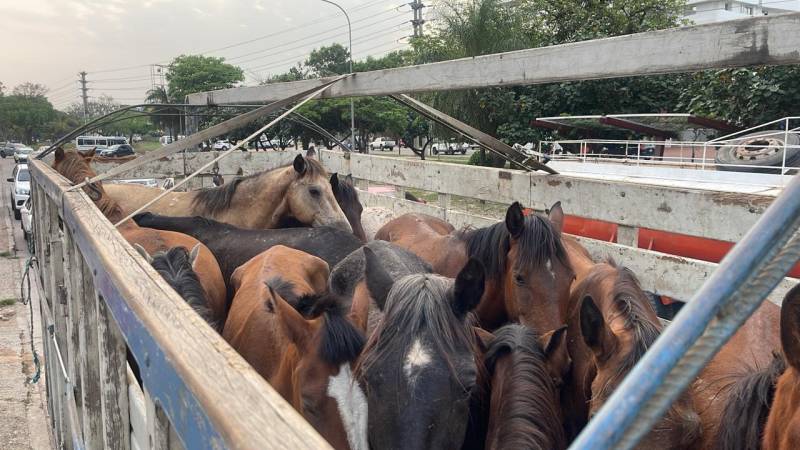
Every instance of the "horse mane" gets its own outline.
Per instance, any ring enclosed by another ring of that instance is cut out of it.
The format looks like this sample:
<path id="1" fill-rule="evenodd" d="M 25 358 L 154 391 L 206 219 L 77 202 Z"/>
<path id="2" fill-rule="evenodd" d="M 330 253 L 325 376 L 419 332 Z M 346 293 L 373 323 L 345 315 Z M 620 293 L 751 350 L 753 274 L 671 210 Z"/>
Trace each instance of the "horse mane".
<path id="1" fill-rule="evenodd" d="M 213 216 L 225 212 L 231 207 L 231 203 L 239 185 L 243 182 L 258 178 L 262 176 L 285 168 L 292 165 L 284 165 L 268 171 L 261 172 L 238 178 L 228 183 L 219 186 L 204 188 L 197 191 L 192 201 L 192 206 L 195 210 L 195 214 Z M 306 163 L 306 170 L 301 177 L 313 177 L 326 173 L 325 170 L 319 162 L 314 159 L 304 158 Z"/>
<path id="2" fill-rule="evenodd" d="M 188 250 L 183 246 L 170 248 L 168 252 L 159 252 L 153 255 L 151 265 L 178 294 L 214 329 L 220 333 L 221 327 L 209 306 L 205 291 L 190 263 Z"/>
<path id="3" fill-rule="evenodd" d="M 97 175 L 88 162 L 76 151 L 65 151 L 64 156 L 58 163 L 54 162 L 53 167 L 59 173 L 74 184 L 78 184 Z M 122 210 L 118 203 L 109 196 L 104 190 L 101 182 L 96 182 L 83 187 L 84 192 L 90 197 L 101 212 L 108 218 L 120 217 L 122 214 Z"/>
<path id="4" fill-rule="evenodd" d="M 494 444 L 498 448 L 518 448 L 548 450 L 567 447 L 561 421 L 558 390 L 548 372 L 544 352 L 534 331 L 520 324 L 511 324 L 501 328 L 494 333 L 495 338 L 490 345 L 484 359 L 488 372 L 493 375 L 497 360 L 504 355 L 510 355 L 511 359 L 510 379 L 505 380 L 515 391 L 505 399 L 498 414 L 498 422 L 497 440 Z"/>
<path id="5" fill-rule="evenodd" d="M 340 204 L 346 203 L 359 202 L 358 194 L 355 187 L 350 179 L 346 178 L 340 178 L 338 184 L 338 188 L 334 192 L 335 195 Z"/>
<path id="6" fill-rule="evenodd" d="M 553 258 L 557 258 L 560 263 L 567 267 L 571 267 L 559 233 L 553 227 L 549 220 L 537 214 L 531 214 L 525 218 L 525 225 L 520 235 L 517 239 L 519 251 L 518 256 L 518 264 L 524 266 L 540 267 Z M 497 279 L 505 273 L 511 237 L 504 222 L 499 222 L 488 227 L 476 229 L 465 227 L 454 235 L 465 243 L 469 257 L 480 259 L 485 265 L 487 277 Z"/>
<path id="7" fill-rule="evenodd" d="M 457 351 L 459 347 L 467 347 L 476 357 L 476 366 L 479 371 L 477 379 L 482 380 L 480 369 L 483 365 L 478 359 L 477 339 L 472 326 L 472 317 L 462 323 L 453 312 L 449 303 L 449 290 L 452 283 L 446 278 L 435 274 L 425 273 L 407 275 L 396 281 L 389 292 L 384 309 L 384 316 L 370 337 L 355 370 L 357 378 L 363 379 L 363 374 L 372 366 L 388 356 L 395 355 L 411 346 L 413 341 L 424 331 L 429 332 L 431 344 L 440 357 L 445 360 L 453 377 L 458 380 L 458 373 L 449 355 Z"/>
<path id="8" fill-rule="evenodd" d="M 329 292 L 321 294 L 303 294 L 299 296 L 294 292 L 295 287 L 293 283 L 280 277 L 273 277 L 266 283 L 305 317 L 323 317 L 323 325 L 320 331 L 320 337 L 318 351 L 322 360 L 329 364 L 338 366 L 347 362 L 355 361 L 364 348 L 366 340 L 362 332 L 357 329 L 347 318 L 347 311 L 343 304 L 341 297 Z"/>
<path id="9" fill-rule="evenodd" d="M 729 396 L 721 416 L 715 442 L 716 448 L 728 450 L 739 450 L 760 449 L 769 412 L 774 398 L 777 380 L 786 368 L 786 361 L 780 353 L 773 351 L 773 358 L 768 366 L 745 374 L 730 386 Z"/>
<path id="10" fill-rule="evenodd" d="M 615 314 L 608 318 L 609 322 L 617 318 L 622 317 L 624 321 L 624 328 L 632 334 L 632 347 L 622 360 L 607 384 L 596 395 L 606 398 L 610 394 L 610 390 L 617 386 L 622 380 L 629 373 L 659 336 L 661 331 L 661 323 L 657 320 L 653 321 L 650 317 L 656 315 L 649 301 L 641 288 L 638 280 L 633 272 L 626 267 L 617 265 L 613 259 L 608 258 L 606 262 L 610 267 L 616 270 L 617 275 L 612 289 Z M 600 283 L 607 272 L 603 271 L 592 271 L 586 278 L 586 284 Z"/>

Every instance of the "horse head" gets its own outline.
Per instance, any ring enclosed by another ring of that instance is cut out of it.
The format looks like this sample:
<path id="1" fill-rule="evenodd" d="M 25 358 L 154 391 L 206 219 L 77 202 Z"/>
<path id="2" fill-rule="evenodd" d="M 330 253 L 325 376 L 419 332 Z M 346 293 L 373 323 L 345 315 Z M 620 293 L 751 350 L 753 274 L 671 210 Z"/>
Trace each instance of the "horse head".
<path id="1" fill-rule="evenodd" d="M 352 176 L 348 175 L 342 179 L 335 173 L 330 176 L 330 184 L 337 203 L 342 210 L 353 231 L 353 234 L 364 242 L 368 241 L 367 240 L 361 220 L 363 209 L 353 182 Z"/>
<path id="2" fill-rule="evenodd" d="M 292 166 L 292 175 L 285 193 L 286 214 L 292 217 L 301 223 L 313 226 L 329 226 L 350 232 L 354 232 L 348 219 L 337 202 L 331 181 L 323 167 L 318 161 L 298 155 L 294 160 Z"/>

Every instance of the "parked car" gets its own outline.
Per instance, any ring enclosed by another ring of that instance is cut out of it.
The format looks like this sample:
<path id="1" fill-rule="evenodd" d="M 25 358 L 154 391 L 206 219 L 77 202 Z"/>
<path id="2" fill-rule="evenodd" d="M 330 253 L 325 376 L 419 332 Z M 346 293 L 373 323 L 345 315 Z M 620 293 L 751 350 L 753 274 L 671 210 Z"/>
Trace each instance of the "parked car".
<path id="1" fill-rule="evenodd" d="M 8 142 L 0 149 L 0 157 L 4 158 L 8 156 L 11 156 L 15 154 L 17 148 L 22 147 L 26 147 L 25 144 Z"/>
<path id="2" fill-rule="evenodd" d="M 30 237 L 32 233 L 32 221 L 33 211 L 31 202 L 33 200 L 29 197 L 20 209 L 21 217 L 21 227 L 26 241 L 29 241 Z"/>
<path id="3" fill-rule="evenodd" d="M 22 145 L 15 147 L 14 152 L 14 159 L 15 163 L 19 164 L 21 162 L 27 162 L 29 154 L 33 153 L 35 151 L 31 147 Z"/>
<path id="4" fill-rule="evenodd" d="M 104 183 L 115 184 L 137 184 L 149 187 L 158 188 L 158 180 L 151 178 L 145 179 L 126 179 L 110 180 L 104 181 Z"/>
<path id="5" fill-rule="evenodd" d="M 30 173 L 27 164 L 17 164 L 12 171 L 12 177 L 6 179 L 8 182 L 12 183 L 11 192 L 12 205 L 11 205 L 15 220 L 20 220 L 21 216 L 20 209 L 24 204 L 30 195 Z"/>
<path id="6" fill-rule="evenodd" d="M 227 140 L 217 140 L 213 145 L 213 149 L 216 150 L 228 150 L 234 146 Z"/>
<path id="7" fill-rule="evenodd" d="M 431 151 L 433 155 L 438 155 L 439 153 L 443 153 L 448 155 L 452 155 L 458 153 L 465 155 L 467 151 L 470 147 L 469 144 L 463 143 L 452 142 L 448 143 L 440 142 L 432 144 Z"/>
<path id="8" fill-rule="evenodd" d="M 135 152 L 132 146 L 128 144 L 118 144 L 111 146 L 107 149 L 100 151 L 99 156 L 110 157 L 121 157 L 125 156 L 134 155 Z"/>
<path id="9" fill-rule="evenodd" d="M 377 138 L 369 144 L 369 149 L 372 150 L 383 150 L 381 151 L 387 150 L 391 151 L 398 144 L 392 139 L 384 137 Z"/>

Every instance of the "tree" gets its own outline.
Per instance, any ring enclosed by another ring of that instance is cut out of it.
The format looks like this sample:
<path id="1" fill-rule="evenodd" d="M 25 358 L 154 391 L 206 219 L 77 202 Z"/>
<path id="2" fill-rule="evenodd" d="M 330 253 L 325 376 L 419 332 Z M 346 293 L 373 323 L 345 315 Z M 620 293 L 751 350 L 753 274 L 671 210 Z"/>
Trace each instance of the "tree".
<path id="1" fill-rule="evenodd" d="M 325 77 L 335 75 L 349 73 L 349 60 L 350 54 L 348 50 L 340 44 L 336 43 L 312 51 L 305 62 L 305 65 L 314 77 Z"/>
<path id="2" fill-rule="evenodd" d="M 163 130 L 166 130 L 168 135 L 175 139 L 177 136 L 177 130 L 180 125 L 180 115 L 181 111 L 176 107 L 152 106 L 145 109 L 152 114 L 151 121 Z M 146 103 L 158 104 L 162 104 L 178 103 L 164 87 L 157 87 L 148 91 L 145 99 Z"/>
<path id="3" fill-rule="evenodd" d="M 43 85 L 29 82 L 25 82 L 15 87 L 12 92 L 13 95 L 17 95 L 25 97 L 45 97 L 48 91 L 47 87 Z"/>
<path id="4" fill-rule="evenodd" d="M 3 83 L 1 81 L 0 84 L 0 97 L 2 97 L 4 95 L 5 87 Z"/>
<path id="5" fill-rule="evenodd" d="M 30 144 L 42 138 L 47 130 L 47 124 L 56 117 L 55 110 L 44 96 L 32 96 L 13 94 L 6 96 L 0 97 L 0 127 L 7 134 L 6 138 L 19 139 Z"/>
<path id="6" fill-rule="evenodd" d="M 210 57 L 199 55 L 181 55 L 173 60 L 170 64 L 166 77 L 168 84 L 169 97 L 183 102 L 184 98 L 190 93 L 229 88 L 244 80 L 244 74 L 241 68 L 224 62 L 224 58 Z"/>

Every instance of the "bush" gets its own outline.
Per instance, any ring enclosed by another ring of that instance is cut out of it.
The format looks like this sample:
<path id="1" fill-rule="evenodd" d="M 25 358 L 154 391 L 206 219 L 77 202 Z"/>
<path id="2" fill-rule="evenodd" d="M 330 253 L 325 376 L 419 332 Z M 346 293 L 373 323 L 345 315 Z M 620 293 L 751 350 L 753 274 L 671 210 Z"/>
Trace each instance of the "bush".
<path id="1" fill-rule="evenodd" d="M 505 166 L 506 161 L 503 159 L 491 153 L 478 150 L 473 153 L 470 158 L 468 162 L 469 165 L 483 166 L 490 167 L 501 168 Z"/>

